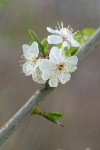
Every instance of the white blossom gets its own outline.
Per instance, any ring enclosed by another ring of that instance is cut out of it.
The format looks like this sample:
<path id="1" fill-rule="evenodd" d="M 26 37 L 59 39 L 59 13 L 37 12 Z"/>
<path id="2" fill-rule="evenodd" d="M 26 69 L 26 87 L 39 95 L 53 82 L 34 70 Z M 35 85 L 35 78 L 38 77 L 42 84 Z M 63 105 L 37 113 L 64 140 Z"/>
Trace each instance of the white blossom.
<path id="1" fill-rule="evenodd" d="M 62 22 L 60 27 L 60 24 L 58 29 L 57 27 L 56 30 L 54 30 L 49 27 L 46 29 L 53 35 L 49 35 L 47 39 L 48 43 L 53 44 L 61 44 L 61 48 L 60 49 L 57 47 L 52 47 L 50 51 L 49 50 L 49 55 L 46 55 L 46 52 L 44 57 L 44 54 L 43 57 L 45 58 L 39 58 L 39 52 L 38 43 L 36 42 L 34 42 L 30 45 L 25 44 L 22 46 L 23 54 L 23 58 L 22 62 L 23 62 L 22 66 L 22 70 L 26 76 L 27 76 L 31 75 L 33 80 L 38 83 L 43 84 L 44 84 L 47 82 L 48 82 L 50 87 L 57 87 L 59 83 L 65 84 L 66 83 L 70 80 L 71 76 L 71 73 L 75 71 L 77 68 L 78 59 L 77 56 L 66 56 L 66 53 L 69 52 L 68 55 L 70 53 L 68 49 L 65 49 L 65 47 L 70 48 L 70 46 L 75 47 L 79 47 L 80 45 L 75 39 L 75 34 L 77 33 L 73 33 L 73 30 L 68 27 L 69 28 L 64 28 Z M 45 45 L 44 43 L 43 47 Z M 45 47 L 44 48 L 45 50 Z"/>
<path id="2" fill-rule="evenodd" d="M 40 64 L 39 62 L 39 67 L 42 73 L 41 75 L 43 80 L 47 81 L 48 79 L 50 87 L 57 87 L 60 82 L 63 84 L 64 84 L 70 80 L 71 76 L 71 74 L 69 74 L 73 72 L 78 68 L 76 67 L 78 60 L 77 56 L 72 56 L 67 58 L 67 55 L 66 57 L 61 54 L 62 50 L 56 47 L 53 47 L 50 52 L 49 57 L 49 59 L 41 59 Z"/>
<path id="3" fill-rule="evenodd" d="M 42 73 L 40 70 L 39 66 L 40 60 L 39 58 L 38 61 L 36 63 L 32 72 L 32 79 L 36 82 L 41 84 L 45 84 L 46 81 L 42 79 L 41 75 Z"/>
<path id="4" fill-rule="evenodd" d="M 38 42 L 37 44 L 37 42 L 33 42 L 32 45 L 29 46 L 29 45 L 24 44 L 22 47 L 24 59 L 25 63 L 22 65 L 22 69 L 26 76 L 32 75 L 32 79 L 36 82 L 40 83 L 41 84 L 45 84 L 45 82 L 41 77 L 41 72 L 39 68 L 39 64 L 38 66 L 39 62 L 39 58 L 38 60 L 37 58 L 39 54 Z"/>
<path id="5" fill-rule="evenodd" d="M 38 46 L 37 42 L 33 42 L 32 45 L 29 46 L 29 45 L 24 44 L 22 47 L 24 59 L 25 63 L 22 65 L 22 69 L 26 76 L 27 76 L 31 75 L 35 64 L 36 63 L 39 52 Z"/>
<path id="6" fill-rule="evenodd" d="M 53 28 L 47 27 L 48 32 L 52 33 L 52 35 L 49 35 L 47 40 L 49 44 L 57 44 L 62 43 L 62 47 L 66 47 L 70 48 L 70 44 L 72 47 L 79 47 L 80 46 L 79 41 L 78 43 L 75 39 L 75 34 L 77 33 L 73 33 L 73 29 L 69 27 L 68 28 L 64 28 L 63 25 L 62 21 L 61 23 L 61 27 L 58 23 L 59 27 L 58 29 L 57 26 L 55 30 L 51 29 Z"/>

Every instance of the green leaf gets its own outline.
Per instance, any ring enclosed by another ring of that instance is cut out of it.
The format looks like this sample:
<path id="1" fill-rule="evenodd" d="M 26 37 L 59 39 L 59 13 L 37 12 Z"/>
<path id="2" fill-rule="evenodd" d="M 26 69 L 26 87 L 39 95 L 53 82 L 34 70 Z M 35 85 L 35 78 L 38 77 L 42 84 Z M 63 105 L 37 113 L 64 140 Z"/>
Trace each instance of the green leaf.
<path id="1" fill-rule="evenodd" d="M 83 29 L 81 32 L 80 30 L 81 37 L 79 38 L 79 42 L 82 44 L 86 42 L 94 33 L 96 30 L 97 29 L 91 28 L 87 28 Z"/>
<path id="2" fill-rule="evenodd" d="M 95 34 L 93 33 L 97 30 L 93 28 L 86 28 L 82 30 L 83 34 L 89 36 L 91 36 L 93 34 Z"/>
<path id="3" fill-rule="evenodd" d="M 71 53 L 70 48 L 69 50 L 66 46 L 64 49 L 66 56 L 70 57 L 71 55 Z"/>
<path id="4" fill-rule="evenodd" d="M 62 43 L 58 44 L 56 46 L 60 49 L 62 47 Z"/>
<path id="5" fill-rule="evenodd" d="M 51 121 L 56 124 L 60 126 L 64 127 L 64 125 L 58 121 L 56 121 L 64 117 L 65 116 L 61 113 L 57 112 L 42 112 L 40 108 L 38 107 L 34 107 L 32 110 L 32 114 L 41 116 L 49 120 L 50 121 Z"/>
<path id="6" fill-rule="evenodd" d="M 74 36 L 76 41 L 77 40 L 79 43 L 80 41 L 80 37 L 81 39 L 82 35 L 81 31 L 78 31 Z"/>
<path id="7" fill-rule="evenodd" d="M 34 42 L 35 41 L 38 43 L 39 47 L 39 48 L 42 54 L 43 53 L 44 55 L 44 50 L 42 45 L 35 32 L 29 29 L 28 31 L 30 35 Z"/>
<path id="8" fill-rule="evenodd" d="M 48 47 L 49 45 L 47 41 L 47 38 L 44 38 L 41 42 L 42 45 L 45 53 L 48 51 Z"/>
<path id="9" fill-rule="evenodd" d="M 71 56 L 75 55 L 77 52 L 79 48 L 73 47 L 72 47 L 69 49 L 71 53 Z"/>
<path id="10" fill-rule="evenodd" d="M 60 119 L 64 117 L 65 116 L 61 113 L 57 112 L 44 112 L 44 117 L 45 117 L 53 121 L 59 120 Z"/>
<path id="11" fill-rule="evenodd" d="M 51 121 L 56 124 L 60 126 L 64 127 L 64 126 L 61 122 L 57 121 L 65 116 L 61 113 L 57 112 L 44 112 L 43 117 L 49 120 L 50 121 Z"/>
<path id="12" fill-rule="evenodd" d="M 54 123 L 56 121 L 55 118 L 48 114 L 48 116 L 45 112 L 44 115 L 44 117 L 48 119 L 49 120 L 53 121 Z"/>

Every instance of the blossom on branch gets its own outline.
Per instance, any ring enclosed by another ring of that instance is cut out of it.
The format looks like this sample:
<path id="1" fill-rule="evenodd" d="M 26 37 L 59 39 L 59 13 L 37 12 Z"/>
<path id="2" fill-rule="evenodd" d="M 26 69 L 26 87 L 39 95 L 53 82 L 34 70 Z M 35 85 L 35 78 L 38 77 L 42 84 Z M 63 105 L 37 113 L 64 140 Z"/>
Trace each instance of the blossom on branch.
<path id="1" fill-rule="evenodd" d="M 44 38 L 41 42 L 38 38 L 34 31 L 28 32 L 31 33 L 32 40 L 35 41 L 30 45 L 25 44 L 22 46 L 23 54 L 23 62 L 22 69 L 25 75 L 27 76 L 31 75 L 33 80 L 38 83 L 41 84 L 43 84 L 48 83 L 50 87 L 57 87 L 59 84 L 60 83 L 64 84 L 68 82 L 71 78 L 71 73 L 75 71 L 76 71 L 77 67 L 78 59 L 76 55 L 75 57 L 76 50 L 79 48 L 72 48 L 75 47 L 79 47 L 80 45 L 75 39 L 75 34 L 77 33 L 73 33 L 73 30 L 68 27 L 69 28 L 64 28 L 62 22 L 61 24 L 61 28 L 59 24 L 59 29 L 54 30 L 48 27 L 47 29 L 50 33 L 54 34 L 47 37 L 49 38 Z M 57 44 L 56 46 L 53 46 L 49 51 L 49 44 Z M 40 58 L 39 57 L 39 51 L 41 55 L 42 54 Z M 62 44 L 59 45 L 59 42 L 60 43 Z"/>
<path id="2" fill-rule="evenodd" d="M 58 47 L 53 47 L 50 52 L 49 57 L 49 59 L 41 59 L 41 61 L 39 65 L 40 69 L 42 73 L 42 79 L 47 81 L 48 79 L 49 83 L 49 86 L 52 87 L 57 87 L 60 82 L 63 84 L 67 83 L 70 79 L 71 78 L 71 74 L 70 73 L 74 72 L 77 68 L 76 66 L 78 62 L 78 60 L 77 56 L 65 57 L 61 54 L 62 49 L 56 48 Z"/>
<path id="3" fill-rule="evenodd" d="M 38 63 L 39 65 L 39 60 L 37 59 L 39 54 L 38 42 L 37 44 L 37 42 L 33 42 L 31 45 L 31 46 L 24 44 L 22 47 L 24 59 L 25 62 L 22 66 L 22 70 L 25 74 L 27 76 L 32 75 L 33 80 L 36 82 L 43 84 L 45 84 L 45 82 L 41 77 L 41 72 L 39 68 L 39 67 Z"/>
<path id="4" fill-rule="evenodd" d="M 51 29 L 53 28 L 47 27 L 48 32 L 52 33 L 52 35 L 49 35 L 47 40 L 49 44 L 57 44 L 62 43 L 63 48 L 64 47 L 66 47 L 70 48 L 70 46 L 75 47 L 80 47 L 80 43 L 75 40 L 75 34 L 78 32 L 73 33 L 73 29 L 68 26 L 68 28 L 64 28 L 63 25 L 62 21 L 61 23 L 61 27 L 58 23 L 59 27 L 57 28 L 56 26 L 56 30 Z"/>

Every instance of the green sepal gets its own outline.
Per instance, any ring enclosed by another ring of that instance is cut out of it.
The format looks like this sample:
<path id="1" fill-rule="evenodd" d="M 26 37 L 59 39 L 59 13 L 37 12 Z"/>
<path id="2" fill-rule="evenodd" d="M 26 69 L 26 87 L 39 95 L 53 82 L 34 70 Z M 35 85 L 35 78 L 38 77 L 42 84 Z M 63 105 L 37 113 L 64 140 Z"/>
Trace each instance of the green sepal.
<path id="1" fill-rule="evenodd" d="M 44 50 L 42 45 L 40 41 L 35 32 L 30 29 L 28 31 L 30 35 L 34 42 L 35 41 L 38 43 L 39 49 L 41 52 L 41 54 L 42 52 L 44 56 Z"/>
<path id="2" fill-rule="evenodd" d="M 49 43 L 47 42 L 47 38 L 44 38 L 41 42 L 42 46 L 44 50 L 44 52 L 45 54 L 48 50 Z"/>

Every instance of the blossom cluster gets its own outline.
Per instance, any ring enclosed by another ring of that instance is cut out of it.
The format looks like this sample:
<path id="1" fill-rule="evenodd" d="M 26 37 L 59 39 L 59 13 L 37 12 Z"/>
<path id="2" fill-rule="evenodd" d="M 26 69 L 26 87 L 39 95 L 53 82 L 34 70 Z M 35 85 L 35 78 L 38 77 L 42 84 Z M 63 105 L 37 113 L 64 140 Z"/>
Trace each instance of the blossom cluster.
<path id="1" fill-rule="evenodd" d="M 52 28 L 48 27 L 47 26 L 47 30 L 52 34 L 48 36 L 46 40 L 47 44 L 53 44 L 52 48 L 49 50 L 48 51 L 49 47 L 47 45 L 47 49 L 44 56 L 44 53 L 43 56 L 39 55 L 40 51 L 39 45 L 38 41 L 33 41 L 31 45 L 24 44 L 22 47 L 23 53 L 23 59 L 24 63 L 22 65 L 22 70 L 26 76 L 32 75 L 32 79 L 36 82 L 41 84 L 45 84 L 47 81 L 50 87 L 57 87 L 59 84 L 60 83 L 64 84 L 68 82 L 71 78 L 71 73 L 75 71 L 76 71 L 77 67 L 78 59 L 76 55 L 70 55 L 66 54 L 66 49 L 69 53 L 71 49 L 71 47 L 77 48 L 80 47 L 80 43 L 75 39 L 75 32 L 74 34 L 72 28 L 68 27 L 69 28 L 64 28 L 62 22 L 60 27 L 53 30 Z"/>

